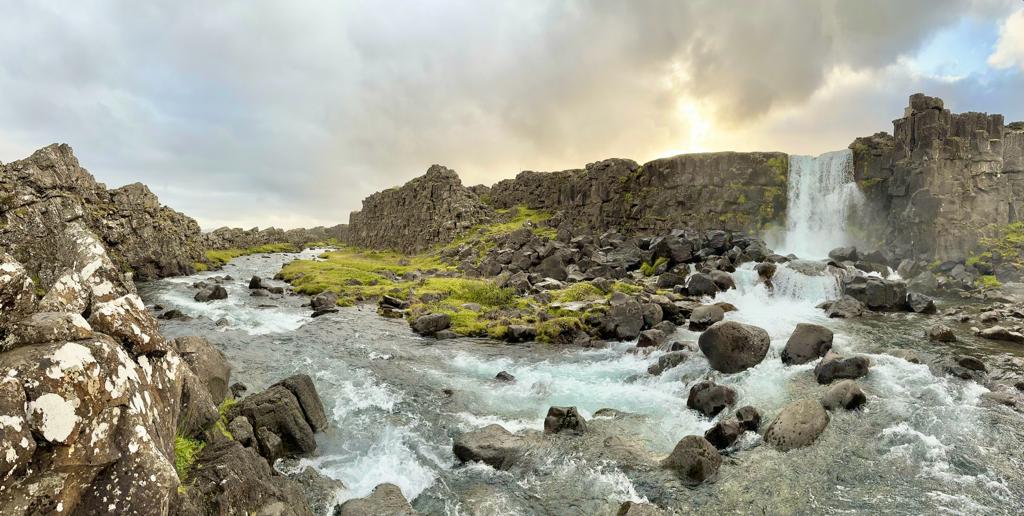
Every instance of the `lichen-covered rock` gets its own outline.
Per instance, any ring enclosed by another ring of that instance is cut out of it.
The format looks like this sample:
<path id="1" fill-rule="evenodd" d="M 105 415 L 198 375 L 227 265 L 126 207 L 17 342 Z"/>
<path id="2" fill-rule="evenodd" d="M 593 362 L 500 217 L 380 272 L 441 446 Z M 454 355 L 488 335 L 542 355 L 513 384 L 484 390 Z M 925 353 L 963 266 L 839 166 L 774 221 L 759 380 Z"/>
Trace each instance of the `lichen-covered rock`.
<path id="1" fill-rule="evenodd" d="M 6 478 L 7 474 L 19 466 L 28 462 L 31 458 L 36 449 L 36 443 L 32 433 L 25 409 L 27 402 L 23 389 L 16 377 L 6 377 L 0 380 L 0 478 Z"/>
<path id="2" fill-rule="evenodd" d="M 165 353 L 173 347 L 168 344 L 159 331 L 158 324 L 152 314 L 146 310 L 144 303 L 136 294 L 129 294 L 113 300 L 94 305 L 89 320 L 94 330 L 110 335 L 122 343 L 136 355 L 155 353 Z"/>
<path id="3" fill-rule="evenodd" d="M 36 306 L 35 291 L 35 285 L 30 276 L 23 266 L 10 255 L 3 252 L 0 256 L 0 332 L 8 325 L 26 316 L 34 311 Z"/>
<path id="4" fill-rule="evenodd" d="M 0 165 L 0 208 L 0 242 L 14 247 L 16 256 L 27 258 L 29 269 L 38 270 L 45 286 L 50 286 L 64 270 L 55 266 L 64 262 L 48 250 L 66 223 L 77 221 L 99 236 L 117 270 L 134 269 L 136 277 L 147 279 L 191 272 L 192 264 L 203 259 L 200 228 L 193 219 L 160 205 L 159 200 L 143 185 L 138 183 L 111 190 L 99 183 L 80 165 L 67 144 L 52 144 L 37 151 L 28 158 Z"/>
<path id="5" fill-rule="evenodd" d="M 819 401 L 812 399 L 804 399 L 787 404 L 768 427 L 764 435 L 764 440 L 781 451 L 786 451 L 810 445 L 817 439 L 827 426 L 830 419 L 828 413 Z"/>
<path id="6" fill-rule="evenodd" d="M 38 312 L 11 325 L 8 338 L 0 345 L 0 350 L 9 349 L 19 346 L 59 341 L 71 341 L 87 339 L 93 336 L 93 329 L 86 320 L 76 313 Z"/>
<path id="7" fill-rule="evenodd" d="M 376 486 L 371 494 L 367 497 L 349 500 L 338 507 L 336 514 L 340 516 L 409 516 L 418 514 L 411 506 L 402 493 L 399 487 L 393 484 L 386 483 Z"/>

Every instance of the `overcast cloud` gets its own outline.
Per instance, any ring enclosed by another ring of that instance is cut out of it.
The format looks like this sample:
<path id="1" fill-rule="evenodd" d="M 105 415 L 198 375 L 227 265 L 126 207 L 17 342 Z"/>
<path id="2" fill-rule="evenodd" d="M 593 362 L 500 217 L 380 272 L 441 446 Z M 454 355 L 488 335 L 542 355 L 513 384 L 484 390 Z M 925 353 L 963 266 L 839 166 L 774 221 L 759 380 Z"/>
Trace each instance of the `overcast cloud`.
<path id="1" fill-rule="evenodd" d="M 606 157 L 627 157 L 642 161 L 680 152 L 720 150 L 774 150 L 813 154 L 847 146 L 854 137 L 890 128 L 913 91 L 942 96 L 953 110 L 1003 112 L 1009 120 L 1024 119 L 1024 3 L 1016 0 L 709 1 L 555 2 L 540 1 L 358 2 L 295 1 L 53 2 L 4 2 L 0 8 L 0 161 L 12 161 L 54 141 L 72 144 L 82 164 L 109 187 L 142 180 L 167 204 L 196 218 L 206 230 L 222 225 L 291 227 L 344 222 L 366 194 L 410 180 L 436 162 L 456 169 L 467 184 L 495 182 L 522 171 L 575 168 Z"/>

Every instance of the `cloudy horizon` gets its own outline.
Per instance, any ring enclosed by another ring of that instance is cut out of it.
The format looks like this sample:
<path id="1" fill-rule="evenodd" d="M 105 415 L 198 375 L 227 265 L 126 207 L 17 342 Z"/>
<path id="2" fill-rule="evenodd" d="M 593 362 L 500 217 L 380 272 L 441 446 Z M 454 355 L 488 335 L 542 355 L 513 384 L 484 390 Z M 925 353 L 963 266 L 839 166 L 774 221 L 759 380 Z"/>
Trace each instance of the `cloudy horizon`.
<path id="1" fill-rule="evenodd" d="M 70 143 L 83 166 L 110 188 L 138 181 L 147 184 L 165 204 L 196 218 L 206 231 L 221 226 L 295 227 L 344 223 L 365 196 L 422 175 L 434 162 L 456 170 L 466 184 L 492 184 L 524 170 L 564 170 L 614 156 L 642 162 L 679 153 L 733 150 L 816 154 L 845 147 L 856 137 L 891 129 L 913 92 L 939 96 L 953 112 L 982 111 L 1005 114 L 1007 122 L 1024 119 L 1024 2 L 1017 0 L 809 1 L 764 2 L 643 0 L 636 2 L 312 2 L 231 1 L 212 4 L 190 0 L 172 3 L 14 1 L 0 8 L 0 162 L 15 161 L 52 142 Z"/>

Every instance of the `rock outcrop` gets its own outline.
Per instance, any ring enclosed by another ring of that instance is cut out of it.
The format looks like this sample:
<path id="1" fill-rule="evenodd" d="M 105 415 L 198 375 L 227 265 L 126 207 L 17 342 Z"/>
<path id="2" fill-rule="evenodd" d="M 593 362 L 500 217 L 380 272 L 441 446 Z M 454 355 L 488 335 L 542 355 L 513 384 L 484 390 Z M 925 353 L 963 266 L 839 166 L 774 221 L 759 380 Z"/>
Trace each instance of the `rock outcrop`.
<path id="1" fill-rule="evenodd" d="M 945 108 L 942 99 L 919 94 L 911 95 L 904 117 L 894 120 L 894 135 L 882 133 L 856 140 L 850 147 L 854 153 L 855 178 L 873 206 L 864 212 L 874 216 L 860 223 L 865 226 L 879 228 L 886 245 L 900 256 L 925 258 L 929 260 L 963 260 L 969 256 L 981 237 L 991 236 L 995 225 L 1005 225 L 1020 220 L 1024 212 L 1024 130 L 1005 127 L 1002 115 L 971 112 L 956 114 Z"/>
<path id="2" fill-rule="evenodd" d="M 66 238 L 63 231 L 65 224 L 76 221 L 96 235 L 108 251 L 109 258 L 119 270 L 134 270 L 136 279 L 149 279 L 190 273 L 194 263 L 203 258 L 203 246 L 199 226 L 193 219 L 160 204 L 158 198 L 144 185 L 137 183 L 109 190 L 81 167 L 70 146 L 63 144 L 53 144 L 37 151 L 25 159 L 0 165 L 0 240 L 18 260 L 41 279 L 43 288 L 49 289 L 57 280 L 49 266 L 61 261 L 51 254 L 54 250 L 68 247 L 59 245 L 59 240 Z"/>
<path id="3" fill-rule="evenodd" d="M 351 213 L 345 242 L 359 246 L 383 249 L 392 249 L 404 252 L 421 252 L 439 243 L 447 243 L 473 226 L 489 221 L 494 215 L 493 210 L 481 201 L 473 191 L 463 186 L 458 176 L 454 171 L 439 165 L 432 165 L 424 176 L 412 180 L 402 186 L 373 194 L 363 201 L 362 211 Z"/>
<path id="4" fill-rule="evenodd" d="M 310 243 L 327 242 L 334 240 L 343 242 L 347 236 L 347 225 L 341 224 L 329 227 L 318 226 L 311 228 L 300 228 L 285 230 L 272 227 L 263 229 L 253 228 L 247 230 L 239 228 L 222 227 L 202 235 L 202 241 L 205 248 L 210 249 L 246 249 L 271 244 L 278 244 L 285 243 L 300 247 Z"/>

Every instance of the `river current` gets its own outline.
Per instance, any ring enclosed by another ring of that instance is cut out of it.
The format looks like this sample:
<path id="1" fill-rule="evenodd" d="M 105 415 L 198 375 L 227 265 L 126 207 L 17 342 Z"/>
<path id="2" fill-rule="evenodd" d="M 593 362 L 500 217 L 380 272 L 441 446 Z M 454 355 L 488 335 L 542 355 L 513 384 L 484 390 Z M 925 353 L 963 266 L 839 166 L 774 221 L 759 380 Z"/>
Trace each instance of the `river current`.
<path id="1" fill-rule="evenodd" d="M 828 320 L 815 305 L 836 293 L 832 277 L 807 276 L 780 265 L 773 295 L 756 283 L 756 273 L 747 265 L 734 274 L 738 287 L 717 297 L 738 307 L 727 318 L 764 327 L 772 337 L 772 350 L 760 365 L 735 375 L 712 372 L 701 354 L 657 377 L 645 371 L 662 353 L 638 354 L 632 341 L 596 349 L 566 348 L 540 344 L 512 345 L 477 339 L 435 340 L 414 335 L 404 321 L 379 318 L 372 306 L 345 308 L 335 314 L 310 319 L 306 296 L 250 297 L 247 287 L 250 276 L 272 277 L 287 260 L 316 257 L 317 249 L 297 254 L 254 255 L 233 260 L 223 270 L 141 284 L 140 291 L 147 303 L 178 309 L 195 318 L 190 321 L 160 321 L 167 336 L 204 335 L 225 353 L 235 368 L 231 377 L 255 391 L 298 371 L 312 376 L 324 401 L 332 428 L 318 436 L 319 449 L 313 457 L 277 465 L 289 472 L 311 465 L 348 486 L 337 494 L 338 501 L 367 495 L 380 482 L 396 483 L 417 510 L 429 514 L 613 514 L 622 501 L 649 501 L 685 514 L 1021 514 L 1024 501 L 1024 418 L 1010 408 L 990 402 L 979 384 L 933 373 L 928 364 L 950 353 L 972 354 L 990 363 L 1021 363 L 1022 350 L 977 340 L 958 326 L 961 343 L 928 343 L 923 330 L 938 317 L 893 313 L 855 321 Z M 778 355 L 798 322 L 822 323 L 835 331 L 835 350 L 868 355 L 873 363 L 869 375 L 860 381 L 869 399 L 863 411 L 835 413 L 824 434 L 810 447 L 783 453 L 761 444 L 758 435 L 747 433 L 738 449 L 726 455 L 717 481 L 681 492 L 661 490 L 657 483 L 607 462 L 588 461 L 573 447 L 551 450 L 528 467 L 499 472 L 481 464 L 459 465 L 451 450 L 453 435 L 496 422 L 511 431 L 542 428 L 543 416 L 551 405 L 574 405 L 589 419 L 602 407 L 637 414 L 622 434 L 654 455 L 666 455 L 682 436 L 702 433 L 716 422 L 685 408 L 690 385 L 707 378 L 736 388 L 739 406 L 754 405 L 769 422 L 787 402 L 824 393 L 811 374 L 813 364 L 786 367 Z M 228 300 L 203 303 L 193 301 L 192 282 L 223 274 L 231 275 Z M 886 353 L 901 349 L 917 351 L 924 363 L 918 365 Z M 695 343 L 698 334 L 680 328 L 672 340 Z M 496 383 L 493 376 L 503 369 L 516 376 L 516 383 Z"/>

